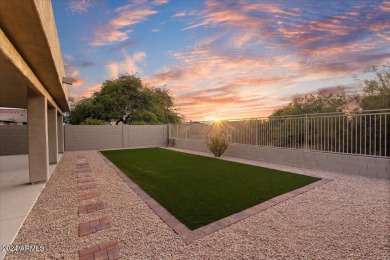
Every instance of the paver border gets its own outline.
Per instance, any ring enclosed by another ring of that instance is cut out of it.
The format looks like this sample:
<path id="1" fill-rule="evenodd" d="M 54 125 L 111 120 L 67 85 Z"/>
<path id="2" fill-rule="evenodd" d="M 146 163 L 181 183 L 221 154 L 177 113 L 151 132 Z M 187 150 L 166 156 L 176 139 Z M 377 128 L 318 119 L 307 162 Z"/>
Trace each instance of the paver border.
<path id="1" fill-rule="evenodd" d="M 151 197 L 125 174 L 115 165 L 99 151 L 97 151 L 102 158 L 117 174 L 154 212 L 172 229 L 179 235 L 186 244 L 189 244 L 219 230 L 227 227 L 242 220 L 287 200 L 309 191 L 333 181 L 333 179 L 326 178 L 322 178 L 319 180 L 297 189 L 288 192 L 272 198 L 268 200 L 246 209 L 201 227 L 194 230 L 191 230 L 180 221 Z"/>

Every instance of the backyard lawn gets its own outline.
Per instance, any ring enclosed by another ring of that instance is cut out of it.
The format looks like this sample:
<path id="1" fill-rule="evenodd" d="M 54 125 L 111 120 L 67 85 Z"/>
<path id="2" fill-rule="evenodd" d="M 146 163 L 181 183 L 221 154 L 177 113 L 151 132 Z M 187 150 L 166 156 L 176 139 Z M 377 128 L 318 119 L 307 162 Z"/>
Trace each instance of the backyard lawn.
<path id="1" fill-rule="evenodd" d="M 133 181 L 191 230 L 198 228 L 277 196 L 319 180 L 318 178 L 233 162 L 157 148 L 146 148 L 142 149 L 136 149 L 109 151 L 101 152 Z"/>

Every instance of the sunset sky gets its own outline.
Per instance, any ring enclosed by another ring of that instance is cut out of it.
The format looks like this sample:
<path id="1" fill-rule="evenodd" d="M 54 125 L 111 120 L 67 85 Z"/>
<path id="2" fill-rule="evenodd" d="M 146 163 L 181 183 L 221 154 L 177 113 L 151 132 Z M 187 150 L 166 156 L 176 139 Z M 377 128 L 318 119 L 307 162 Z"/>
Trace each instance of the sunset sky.
<path id="1" fill-rule="evenodd" d="M 311 92 L 324 88 L 332 88 L 341 84 L 347 86 L 350 91 L 358 91 L 352 75 L 359 75 L 370 66 L 390 63 L 390 1 L 335 1 L 303 1 L 197 0 L 141 0 L 137 1 L 103 0 L 52 0 L 67 75 L 78 80 L 69 88 L 71 95 L 77 98 L 86 97 L 99 90 L 102 82 L 117 77 L 119 73 L 137 73 L 148 87 L 165 87 L 173 95 L 176 108 L 188 120 L 207 120 L 267 116 L 275 109 L 288 103 L 292 96 Z"/>

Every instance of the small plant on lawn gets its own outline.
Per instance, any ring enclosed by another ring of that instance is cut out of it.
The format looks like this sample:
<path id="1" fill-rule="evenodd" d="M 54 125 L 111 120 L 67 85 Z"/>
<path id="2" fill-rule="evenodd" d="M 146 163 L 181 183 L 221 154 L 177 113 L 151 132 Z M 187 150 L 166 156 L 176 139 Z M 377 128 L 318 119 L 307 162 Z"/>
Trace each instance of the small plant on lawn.
<path id="1" fill-rule="evenodd" d="M 218 158 L 225 152 L 228 147 L 230 143 L 229 139 L 227 135 L 227 134 L 220 130 L 216 131 L 213 131 L 209 134 L 206 137 L 206 144 L 209 149 L 214 155 L 214 156 Z"/>

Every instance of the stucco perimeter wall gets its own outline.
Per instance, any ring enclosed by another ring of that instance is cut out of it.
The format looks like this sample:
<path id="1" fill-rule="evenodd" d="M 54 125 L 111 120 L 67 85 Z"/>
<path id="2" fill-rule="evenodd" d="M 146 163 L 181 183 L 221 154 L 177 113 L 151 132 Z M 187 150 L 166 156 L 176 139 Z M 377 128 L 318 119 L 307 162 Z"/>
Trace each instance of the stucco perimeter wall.
<path id="1" fill-rule="evenodd" d="M 163 146 L 166 144 L 167 136 L 167 125 L 147 125 L 143 126 L 121 125 L 108 126 L 96 125 L 66 125 L 64 131 L 65 151 L 80 150 L 92 150 L 109 149 L 122 148 L 145 147 L 154 147 Z"/>
<path id="2" fill-rule="evenodd" d="M 9 155 L 28 154 L 28 144 L 27 125 L 0 125 L 0 156 Z"/>
<path id="3" fill-rule="evenodd" d="M 124 148 L 129 147 L 158 147 L 165 146 L 167 141 L 167 126 L 165 125 L 123 125 L 123 134 L 124 140 L 123 146 Z"/>
<path id="4" fill-rule="evenodd" d="M 242 158 L 282 164 L 312 169 L 317 169 L 341 173 L 366 176 L 367 177 L 386 179 L 390 179 L 390 159 L 377 158 L 354 155 L 348 155 L 307 151 L 255 146 L 245 145 L 231 144 L 225 153 L 226 155 L 236 157 Z M 203 141 L 176 139 L 176 147 L 186 149 L 202 151 L 209 151 Z"/>

